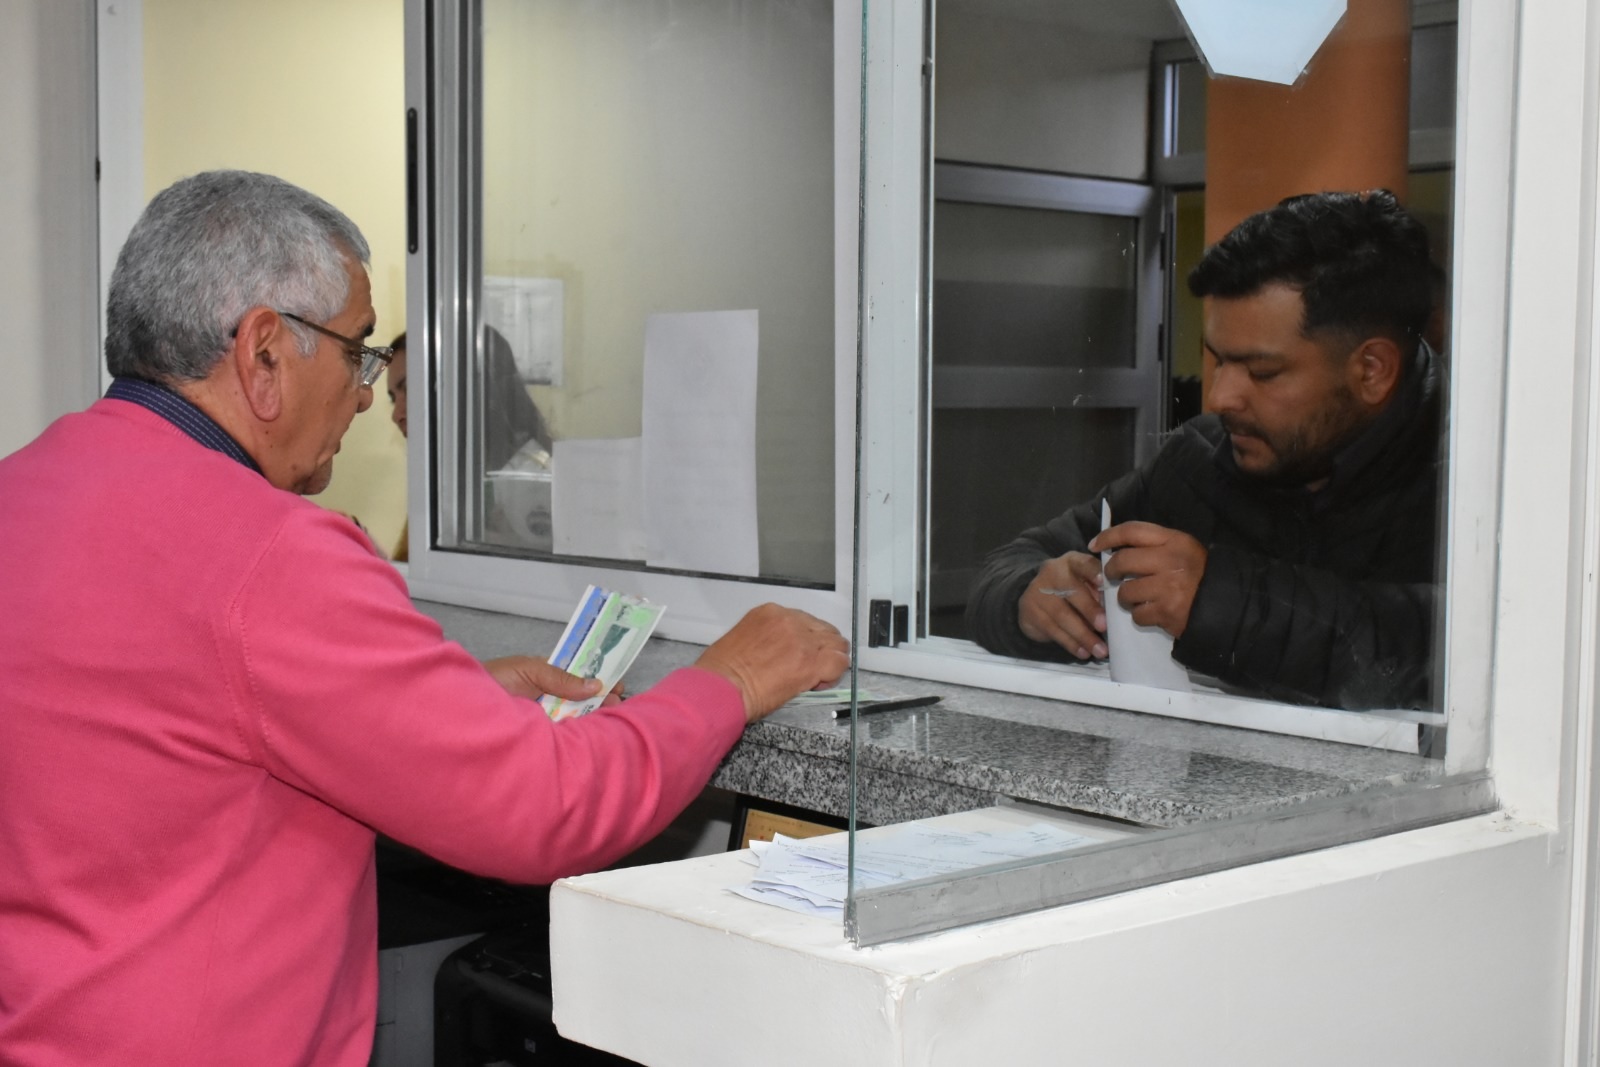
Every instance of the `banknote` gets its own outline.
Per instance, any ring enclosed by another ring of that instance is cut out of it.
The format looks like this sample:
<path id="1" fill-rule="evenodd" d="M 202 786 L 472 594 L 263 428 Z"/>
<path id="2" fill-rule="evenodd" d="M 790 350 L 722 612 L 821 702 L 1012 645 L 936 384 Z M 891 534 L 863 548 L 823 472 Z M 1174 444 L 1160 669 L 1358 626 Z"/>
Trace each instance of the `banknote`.
<path id="1" fill-rule="evenodd" d="M 547 695 L 540 701 L 551 718 L 557 721 L 586 714 L 595 709 L 622 678 L 651 635 L 665 608 L 641 598 L 610 592 L 596 610 L 594 593 L 586 593 L 557 651 L 568 671 L 581 677 L 599 679 L 603 687 L 598 695 L 582 701 L 567 700 Z M 573 641 L 586 616 L 588 627 L 574 646 Z"/>

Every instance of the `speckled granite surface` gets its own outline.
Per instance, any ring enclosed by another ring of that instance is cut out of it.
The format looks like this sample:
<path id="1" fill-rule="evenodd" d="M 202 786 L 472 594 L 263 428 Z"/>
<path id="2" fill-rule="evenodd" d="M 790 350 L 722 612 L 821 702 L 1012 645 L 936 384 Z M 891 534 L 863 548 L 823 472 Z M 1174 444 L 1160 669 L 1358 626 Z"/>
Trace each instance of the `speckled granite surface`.
<path id="1" fill-rule="evenodd" d="M 861 720 L 859 818 L 878 824 L 965 810 L 1009 797 L 1152 826 L 1170 826 L 1355 791 L 1370 785 L 1437 775 L 1440 765 L 1420 757 L 886 675 L 862 674 L 860 684 L 880 696 L 942 694 L 938 706 L 881 713 Z M 848 801 L 849 721 L 835 722 L 825 708 L 785 708 L 749 729 L 712 780 L 716 786 L 836 815 L 844 815 Z M 446 634 L 480 658 L 549 652 L 563 628 L 560 624 L 419 601 L 419 607 L 440 622 Z M 698 655 L 697 646 L 655 638 L 628 674 L 629 689 L 641 690 Z"/>

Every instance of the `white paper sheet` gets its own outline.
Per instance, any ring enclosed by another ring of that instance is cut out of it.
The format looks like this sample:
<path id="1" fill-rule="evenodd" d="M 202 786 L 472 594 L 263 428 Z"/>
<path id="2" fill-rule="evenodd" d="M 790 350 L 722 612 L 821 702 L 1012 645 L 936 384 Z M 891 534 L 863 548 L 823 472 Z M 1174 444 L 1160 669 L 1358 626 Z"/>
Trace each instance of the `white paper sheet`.
<path id="1" fill-rule="evenodd" d="M 526 383 L 562 387 L 564 356 L 564 282 L 559 278 L 485 276 L 482 281 L 484 323 L 498 330 L 508 340 L 521 380 Z"/>
<path id="2" fill-rule="evenodd" d="M 1104 588 L 1104 605 L 1107 623 L 1106 644 L 1109 651 L 1110 672 L 1113 680 L 1187 692 L 1193 689 L 1186 669 L 1171 657 L 1174 638 L 1160 627 L 1136 625 L 1129 611 L 1118 602 L 1117 593 L 1120 584 L 1107 577 Z M 1109 501 L 1102 501 L 1102 531 L 1110 527 L 1112 521 Z M 1102 567 L 1110 560 L 1111 552 L 1101 553 Z"/>
<path id="3" fill-rule="evenodd" d="M 646 321 L 642 415 L 645 522 L 652 565 L 752 577 L 759 575 L 755 450 L 755 418 L 759 324 L 756 310 L 653 314 Z"/>
<path id="4" fill-rule="evenodd" d="M 643 513 L 642 438 L 556 440 L 553 445 L 551 502 L 554 552 L 623 560 L 646 560 L 649 551 Z"/>
<path id="5" fill-rule="evenodd" d="M 1034 858 L 1096 843 L 1094 839 L 1039 822 L 1025 827 L 999 831 L 981 830 L 965 831 L 908 825 L 887 836 L 857 840 L 855 884 L 859 890 L 1016 860 Z M 848 885 L 848 838 L 845 833 L 800 840 L 777 835 L 771 844 L 752 842 L 756 871 L 749 884 L 729 888 L 738 895 L 809 915 L 841 918 Z"/>

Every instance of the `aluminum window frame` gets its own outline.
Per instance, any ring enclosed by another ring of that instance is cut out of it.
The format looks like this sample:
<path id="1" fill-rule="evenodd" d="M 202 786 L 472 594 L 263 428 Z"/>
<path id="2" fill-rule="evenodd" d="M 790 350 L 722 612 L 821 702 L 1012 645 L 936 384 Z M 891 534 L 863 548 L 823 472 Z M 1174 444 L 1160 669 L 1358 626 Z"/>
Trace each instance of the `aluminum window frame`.
<path id="1" fill-rule="evenodd" d="M 853 483 L 859 227 L 860 61 L 862 22 L 860 0 L 836 0 L 834 7 L 834 428 L 835 523 L 833 572 L 828 584 L 690 573 L 582 558 L 521 559 L 483 547 L 440 548 L 461 538 L 461 516 L 476 504 L 470 488 L 459 485 L 457 452 L 449 442 L 470 439 L 471 388 L 461 367 L 440 358 L 441 351 L 467 351 L 479 275 L 477 193 L 464 178 L 481 144 L 481 113 L 472 76 L 479 54 L 481 0 L 406 0 L 406 106 L 418 113 L 416 204 L 418 238 L 407 259 L 407 316 L 414 363 L 408 453 L 409 524 L 412 532 L 408 582 L 415 598 L 564 621 L 589 583 L 627 589 L 669 607 L 657 631 L 664 636 L 703 643 L 714 640 L 745 612 L 768 600 L 801 608 L 844 628 L 849 627 L 853 516 L 847 504 Z"/>

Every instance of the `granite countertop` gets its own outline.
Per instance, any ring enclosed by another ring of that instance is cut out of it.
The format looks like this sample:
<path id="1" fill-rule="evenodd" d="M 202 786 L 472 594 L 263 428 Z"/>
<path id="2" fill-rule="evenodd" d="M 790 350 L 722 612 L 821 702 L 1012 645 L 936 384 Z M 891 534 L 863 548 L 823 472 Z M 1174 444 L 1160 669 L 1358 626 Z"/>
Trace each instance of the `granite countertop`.
<path id="1" fill-rule="evenodd" d="M 879 824 L 944 814 L 1014 799 L 1155 827 L 1167 827 L 1357 791 L 1381 783 L 1430 778 L 1443 772 L 1438 762 L 1417 756 L 894 676 L 862 672 L 858 684 L 876 696 L 942 695 L 937 706 L 880 713 L 861 719 L 857 808 L 860 820 Z M 825 707 L 787 707 L 749 728 L 718 771 L 714 786 L 842 817 L 848 806 L 850 721 L 835 721 Z M 563 624 L 420 601 L 418 607 L 441 623 L 447 636 L 484 659 L 517 653 L 544 654 L 558 639 Z M 648 644 L 628 674 L 628 688 L 639 691 L 698 656 L 700 646 L 658 638 Z"/>

